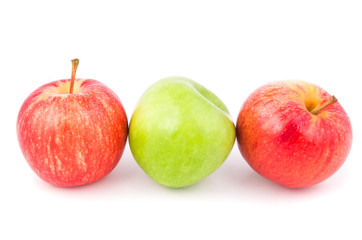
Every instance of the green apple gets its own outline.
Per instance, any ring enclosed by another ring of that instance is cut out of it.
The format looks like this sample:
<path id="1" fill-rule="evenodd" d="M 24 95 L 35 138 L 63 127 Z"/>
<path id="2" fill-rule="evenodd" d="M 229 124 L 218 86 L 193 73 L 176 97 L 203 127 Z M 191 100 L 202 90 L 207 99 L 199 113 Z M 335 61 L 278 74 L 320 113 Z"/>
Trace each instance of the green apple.
<path id="1" fill-rule="evenodd" d="M 129 135 L 129 142 L 132 153 L 139 166 L 154 180 L 164 186 L 175 188 L 189 186 L 203 179 L 215 171 L 225 160 L 233 147 L 235 139 L 235 127 L 227 108 L 218 97 L 201 85 L 189 79 L 181 77 L 170 77 L 159 81 L 152 85 L 143 95 L 137 105 L 130 122 Z"/>

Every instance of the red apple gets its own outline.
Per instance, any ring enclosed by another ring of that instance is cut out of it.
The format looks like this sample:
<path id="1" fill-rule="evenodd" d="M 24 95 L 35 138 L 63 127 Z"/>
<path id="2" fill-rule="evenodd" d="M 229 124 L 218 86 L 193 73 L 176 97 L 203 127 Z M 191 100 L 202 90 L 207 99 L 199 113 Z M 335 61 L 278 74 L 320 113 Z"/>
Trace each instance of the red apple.
<path id="1" fill-rule="evenodd" d="M 114 92 L 98 81 L 90 79 L 75 79 L 75 74 L 79 59 L 73 59 L 73 65 L 72 78 L 52 82 L 42 86 L 30 94 L 21 107 L 17 121 L 17 133 L 20 146 L 24 156 L 30 166 L 40 178 L 49 183 L 59 186 L 76 186 L 91 183 L 102 178 L 111 172 L 119 161 L 125 146 L 128 130 L 127 117 L 121 102 Z"/>
<path id="2" fill-rule="evenodd" d="M 301 81 L 281 81 L 265 85 L 253 92 L 244 103 L 237 119 L 237 139 L 239 148 L 244 158 L 253 169 L 264 177 L 274 182 L 287 187 L 294 188 L 305 187 L 317 184 L 332 176 L 343 164 L 350 150 L 352 139 L 352 130 L 350 121 L 346 113 L 335 97 L 330 95 L 323 89 L 313 84 Z"/>

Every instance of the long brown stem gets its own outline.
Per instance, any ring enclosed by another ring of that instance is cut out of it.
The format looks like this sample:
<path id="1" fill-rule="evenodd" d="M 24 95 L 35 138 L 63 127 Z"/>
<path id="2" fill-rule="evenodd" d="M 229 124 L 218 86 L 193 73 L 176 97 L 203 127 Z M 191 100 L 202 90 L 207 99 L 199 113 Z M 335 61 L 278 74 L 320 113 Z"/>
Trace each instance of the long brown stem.
<path id="1" fill-rule="evenodd" d="M 79 62 L 79 59 L 76 58 L 71 60 L 72 62 L 72 73 L 71 78 L 70 89 L 69 93 L 71 94 L 73 93 L 74 83 L 76 73 Z"/>
<path id="2" fill-rule="evenodd" d="M 310 113 L 316 115 L 322 111 L 323 109 L 332 104 L 335 102 L 339 101 L 338 100 L 335 96 L 332 96 L 329 100 L 324 103 L 319 105 L 313 109 Z"/>

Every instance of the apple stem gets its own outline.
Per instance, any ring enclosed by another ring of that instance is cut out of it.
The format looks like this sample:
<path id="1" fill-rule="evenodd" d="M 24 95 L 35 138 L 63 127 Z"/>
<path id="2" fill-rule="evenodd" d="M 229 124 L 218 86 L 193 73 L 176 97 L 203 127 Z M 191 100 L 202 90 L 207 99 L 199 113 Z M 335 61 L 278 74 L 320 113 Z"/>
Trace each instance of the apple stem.
<path id="1" fill-rule="evenodd" d="M 316 115 L 320 113 L 323 109 L 332 104 L 335 102 L 339 101 L 338 100 L 335 96 L 332 96 L 329 100 L 324 103 L 319 105 L 313 109 L 310 113 Z"/>
<path id="2" fill-rule="evenodd" d="M 70 89 L 69 93 L 72 94 L 73 94 L 74 82 L 77 69 L 79 63 L 79 59 L 76 58 L 71 60 L 72 62 L 72 73 L 71 78 Z"/>

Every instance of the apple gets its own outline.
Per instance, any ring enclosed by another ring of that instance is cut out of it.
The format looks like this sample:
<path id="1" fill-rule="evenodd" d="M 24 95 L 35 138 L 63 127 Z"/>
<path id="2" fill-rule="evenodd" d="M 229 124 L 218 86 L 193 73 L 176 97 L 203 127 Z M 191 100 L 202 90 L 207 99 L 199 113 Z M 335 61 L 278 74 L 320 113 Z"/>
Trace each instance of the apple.
<path id="1" fill-rule="evenodd" d="M 235 142 L 235 128 L 227 108 L 218 97 L 201 85 L 189 79 L 181 77 L 170 77 L 159 81 L 152 85 L 142 96 L 131 118 L 129 130 L 129 142 L 132 153 L 139 166 L 156 182 L 169 188 L 177 188 L 189 186 L 203 179 L 215 171 L 225 160 L 229 154 Z"/>
<path id="2" fill-rule="evenodd" d="M 244 158 L 251 167 L 262 176 L 283 186 L 294 188 L 308 187 L 319 183 L 333 175 L 345 161 L 350 150 L 352 141 L 352 130 L 350 121 L 346 113 L 335 97 L 329 94 L 319 86 L 303 81 L 280 81 L 268 84 L 259 88 L 250 95 L 243 105 L 237 119 L 237 140 L 239 148 Z"/>
<path id="3" fill-rule="evenodd" d="M 29 95 L 23 104 L 19 112 L 17 122 L 17 134 L 20 147 L 25 158 L 36 174 L 45 181 L 56 186 L 76 186 L 91 183 L 102 178 L 111 172 L 119 161 L 123 152 L 127 138 L 128 125 L 125 111 L 119 99 L 113 91 L 98 81 L 90 79 L 74 79 L 79 60 L 75 58 L 72 62 L 72 78 L 51 82 L 40 87 Z"/>

